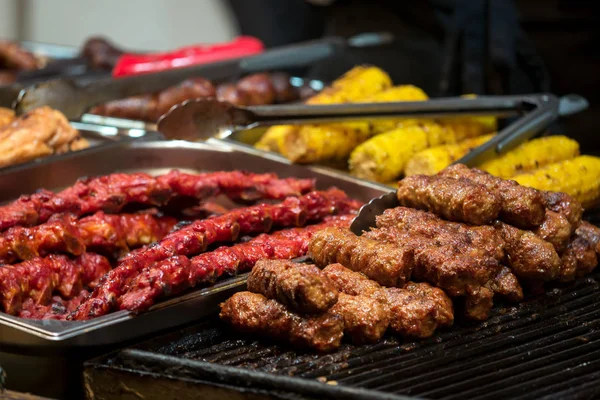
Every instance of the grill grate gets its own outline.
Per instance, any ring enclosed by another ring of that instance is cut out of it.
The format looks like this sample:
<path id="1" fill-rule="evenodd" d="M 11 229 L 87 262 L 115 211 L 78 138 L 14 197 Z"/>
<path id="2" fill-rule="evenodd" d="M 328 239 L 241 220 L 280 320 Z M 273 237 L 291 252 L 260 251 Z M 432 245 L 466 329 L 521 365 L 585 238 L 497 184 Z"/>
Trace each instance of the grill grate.
<path id="1" fill-rule="evenodd" d="M 479 324 L 460 321 L 452 328 L 424 341 L 407 342 L 391 337 L 377 344 L 357 347 L 347 344 L 333 354 L 300 353 L 282 345 L 272 344 L 231 331 L 217 320 L 212 320 L 187 330 L 145 343 L 132 352 L 125 351 L 108 363 L 113 366 L 122 364 L 132 368 L 131 359 L 137 352 L 175 357 L 200 370 L 210 365 L 237 367 L 242 370 L 303 379 L 295 381 L 328 382 L 333 394 L 337 388 L 362 388 L 390 394 L 437 399 L 485 399 L 508 398 L 520 399 L 555 398 L 596 398 L 600 391 L 600 272 L 567 286 L 556 287 L 542 296 L 514 307 L 496 307 L 489 321 Z"/>

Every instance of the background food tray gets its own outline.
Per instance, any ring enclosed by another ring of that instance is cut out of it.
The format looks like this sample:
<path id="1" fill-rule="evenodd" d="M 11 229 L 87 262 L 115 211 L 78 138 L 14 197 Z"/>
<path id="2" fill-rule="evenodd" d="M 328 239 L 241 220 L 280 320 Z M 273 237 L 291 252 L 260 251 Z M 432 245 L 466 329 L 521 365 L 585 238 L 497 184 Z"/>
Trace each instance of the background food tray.
<path id="1" fill-rule="evenodd" d="M 7 201 L 25 193 L 30 193 L 40 188 L 54 189 L 70 186 L 78 177 L 100 175 L 116 172 L 145 172 L 153 174 L 161 174 L 175 168 L 191 172 L 243 169 L 258 173 L 275 172 L 284 177 L 315 178 L 320 189 L 336 186 L 354 198 L 365 201 L 388 191 L 385 187 L 342 176 L 327 170 L 309 169 L 261 157 L 241 149 L 212 144 L 195 144 L 184 142 L 156 142 L 131 143 L 106 150 L 101 148 L 81 154 L 74 153 L 37 166 L 22 168 L 0 175 L 0 201 Z M 213 312 L 217 304 L 233 290 L 238 290 L 244 285 L 244 279 L 237 277 L 223 280 L 213 287 L 198 290 L 156 305 L 149 311 L 136 317 L 131 313 L 124 311 L 114 313 L 93 320 L 80 322 L 62 321 L 36 321 L 0 314 L 0 343 L 3 350 L 10 348 L 21 348 L 65 351 L 74 347 L 89 347 L 113 344 L 188 323 Z"/>

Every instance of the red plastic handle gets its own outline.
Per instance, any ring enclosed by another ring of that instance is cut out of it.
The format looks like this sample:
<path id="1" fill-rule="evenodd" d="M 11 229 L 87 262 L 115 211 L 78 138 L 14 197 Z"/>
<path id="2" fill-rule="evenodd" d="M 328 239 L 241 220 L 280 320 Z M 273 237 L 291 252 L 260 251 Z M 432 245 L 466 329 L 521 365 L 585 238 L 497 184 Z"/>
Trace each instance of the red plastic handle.
<path id="1" fill-rule="evenodd" d="M 161 71 L 171 69 L 244 57 L 261 53 L 264 49 L 263 43 L 256 38 L 248 36 L 241 36 L 228 43 L 222 43 L 210 45 L 197 45 L 181 48 L 171 52 L 147 54 L 124 54 L 118 60 L 111 74 L 115 77 L 120 77 Z"/>

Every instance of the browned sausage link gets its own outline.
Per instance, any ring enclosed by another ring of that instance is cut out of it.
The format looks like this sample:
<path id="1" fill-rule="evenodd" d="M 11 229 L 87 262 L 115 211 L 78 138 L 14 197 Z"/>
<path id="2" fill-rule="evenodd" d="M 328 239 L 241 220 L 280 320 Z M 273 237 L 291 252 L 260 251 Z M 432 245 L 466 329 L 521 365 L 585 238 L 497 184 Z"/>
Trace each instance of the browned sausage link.
<path id="1" fill-rule="evenodd" d="M 364 295 L 380 302 L 388 307 L 390 315 L 390 327 L 392 331 L 401 336 L 422 338 L 431 336 L 437 327 L 451 325 L 454 319 L 451 301 L 442 290 L 432 287 L 425 283 L 410 283 L 404 288 L 384 288 L 360 273 L 352 271 L 339 264 L 332 264 L 323 269 L 324 273 L 332 280 L 340 292 L 350 295 Z"/>
<path id="2" fill-rule="evenodd" d="M 438 176 L 414 175 L 401 180 L 398 185 L 397 196 L 400 204 L 407 207 L 411 207 L 432 212 L 448 220 L 469 223 L 475 225 L 484 225 L 488 224 L 498 217 L 501 205 L 499 197 L 489 191 L 483 186 L 464 179 L 456 179 Z"/>
<path id="3" fill-rule="evenodd" d="M 592 244 L 586 238 L 576 235 L 574 235 L 571 240 L 565 253 L 572 253 L 577 263 L 576 277 L 582 277 L 592 272 L 597 266 L 598 262 L 598 258 Z"/>
<path id="4" fill-rule="evenodd" d="M 489 288 L 483 286 L 475 289 L 472 292 L 467 294 L 465 301 L 465 316 L 470 319 L 478 321 L 484 321 L 488 319 L 491 310 L 493 306 L 493 291 Z"/>
<path id="5" fill-rule="evenodd" d="M 316 233 L 311 240 L 309 247 L 309 251 L 315 263 L 320 266 L 324 266 L 334 263 L 339 263 L 352 270 L 364 273 L 368 277 L 385 286 L 396 287 L 404 285 L 410 278 L 414 265 L 413 253 L 411 249 L 398 247 L 389 244 L 381 243 L 362 236 L 357 236 L 348 230 L 340 228 L 327 228 Z"/>
<path id="6" fill-rule="evenodd" d="M 278 103 L 287 103 L 297 101 L 300 99 L 298 89 L 291 84 L 289 75 L 285 73 L 271 73 L 270 76 L 271 82 L 275 92 L 275 101 Z"/>
<path id="7" fill-rule="evenodd" d="M 559 276 L 561 261 L 553 246 L 530 231 L 524 231 L 504 223 L 497 221 L 494 225 L 501 233 L 506 243 L 507 260 L 514 274 L 520 278 L 537 280 L 542 281 L 549 281 L 555 279 Z"/>
<path id="8" fill-rule="evenodd" d="M 259 294 L 248 292 L 238 292 L 221 305 L 220 317 L 238 330 L 248 333 L 256 334 L 288 342 L 296 346 L 304 348 L 310 348 L 323 352 L 335 350 L 339 347 L 343 335 L 344 323 L 340 316 L 329 313 L 314 317 L 303 317 L 288 310 L 281 304 L 274 300 L 270 300 Z"/>
<path id="9" fill-rule="evenodd" d="M 544 221 L 545 213 L 545 203 L 541 192 L 531 188 L 521 186 L 514 181 L 502 179 L 491 175 L 483 171 L 473 168 L 469 168 L 464 165 L 458 164 L 449 167 L 441 171 L 438 175 L 456 178 L 465 178 L 484 186 L 491 192 L 500 197 L 501 201 L 501 208 L 499 218 L 505 222 L 523 229 L 529 229 L 537 227 Z"/>
<path id="10" fill-rule="evenodd" d="M 90 111 L 90 113 L 100 115 L 112 117 L 136 120 L 151 121 L 150 115 L 156 113 L 155 111 L 157 107 L 157 95 L 141 95 L 113 101 L 94 107 Z"/>
<path id="11" fill-rule="evenodd" d="M 573 230 L 571 225 L 565 216 L 550 210 L 546 210 L 544 222 L 534 230 L 534 233 L 546 241 L 552 244 L 557 252 L 561 252 L 564 251 L 569 241 L 569 239 Z"/>
<path id="12" fill-rule="evenodd" d="M 590 242 L 598 255 L 600 255 L 600 228 L 586 221 L 582 221 L 579 227 L 577 228 L 576 233 L 579 236 L 583 237 Z"/>
<path id="13" fill-rule="evenodd" d="M 336 303 L 338 298 L 338 291 L 330 280 L 314 265 L 302 264 L 281 260 L 260 260 L 254 267 L 248 278 L 247 285 L 249 291 L 262 294 L 268 298 L 277 300 L 292 310 L 299 313 L 317 313 L 326 311 Z"/>
<path id="14" fill-rule="evenodd" d="M 216 92 L 216 96 L 219 101 L 229 102 L 230 103 L 237 106 L 242 106 L 249 105 L 250 101 L 246 92 L 242 91 L 237 88 L 236 84 L 230 83 L 225 83 L 217 86 Z"/>
<path id="15" fill-rule="evenodd" d="M 566 193 L 546 191 L 542 193 L 545 205 L 548 209 L 564 216 L 568 220 L 572 227 L 572 232 L 579 227 L 583 213 L 583 208 L 579 202 L 567 194 Z"/>
<path id="16" fill-rule="evenodd" d="M 389 311 L 385 305 L 372 298 L 362 295 L 354 296 L 343 293 L 340 293 L 337 303 L 331 308 L 329 312 L 335 315 L 339 315 L 344 321 L 344 331 L 350 338 L 353 343 L 358 345 L 368 343 L 373 343 L 379 341 L 385 333 L 389 325 L 390 321 Z"/>
<path id="17" fill-rule="evenodd" d="M 7 70 L 0 70 L 0 86 L 10 85 L 16 81 L 16 73 L 15 71 Z"/>
<path id="18" fill-rule="evenodd" d="M 156 121 L 172 107 L 187 100 L 199 98 L 211 97 L 215 97 L 215 89 L 211 82 L 203 78 L 193 78 L 186 80 L 180 84 L 169 88 L 159 93 L 156 112 L 152 115 L 150 115 L 152 121 Z"/>
<path id="19" fill-rule="evenodd" d="M 265 105 L 274 103 L 276 94 L 269 75 L 264 73 L 258 73 L 243 78 L 238 81 L 236 86 L 240 91 L 245 92 L 248 97 L 249 105 Z"/>
<path id="20" fill-rule="evenodd" d="M 0 67 L 4 67 L 9 69 L 26 70 L 34 70 L 38 68 L 38 61 L 34 55 L 23 49 L 16 43 L 7 41 L 0 41 Z"/>
<path id="21" fill-rule="evenodd" d="M 523 290 L 517 278 L 508 267 L 502 266 L 497 275 L 486 285 L 495 293 L 513 302 L 520 302 L 523 298 Z"/>

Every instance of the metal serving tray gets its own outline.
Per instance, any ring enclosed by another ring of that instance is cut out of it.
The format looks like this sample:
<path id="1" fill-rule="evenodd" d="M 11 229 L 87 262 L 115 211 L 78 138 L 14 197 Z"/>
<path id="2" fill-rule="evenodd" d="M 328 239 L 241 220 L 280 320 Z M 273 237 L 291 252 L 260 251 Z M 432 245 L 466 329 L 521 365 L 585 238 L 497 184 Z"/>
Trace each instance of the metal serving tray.
<path id="1" fill-rule="evenodd" d="M 130 142 L 108 149 L 100 147 L 59 157 L 49 162 L 0 174 L 0 201 L 8 201 L 24 193 L 30 193 L 40 188 L 54 189 L 70 186 L 78 177 L 100 175 L 116 172 L 146 172 L 152 174 L 162 174 L 174 168 L 192 172 L 241 169 L 259 173 L 274 172 L 283 177 L 317 178 L 317 188 L 324 189 L 335 185 L 352 197 L 363 201 L 367 201 L 389 191 L 388 187 L 353 178 L 325 168 L 294 165 L 272 156 L 261 157 L 255 150 L 211 140 L 207 143 L 171 142 Z M 3 351 L 47 351 L 60 353 L 77 348 L 87 348 L 112 345 L 195 321 L 216 311 L 218 304 L 235 291 L 242 290 L 245 284 L 245 275 L 222 280 L 212 287 L 194 290 L 186 294 L 155 305 L 148 311 L 136 316 L 128 311 L 120 311 L 89 321 L 38 321 L 24 319 L 0 313 L 0 346 Z"/>

